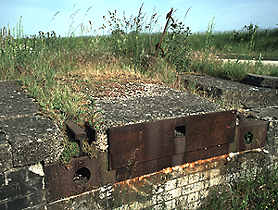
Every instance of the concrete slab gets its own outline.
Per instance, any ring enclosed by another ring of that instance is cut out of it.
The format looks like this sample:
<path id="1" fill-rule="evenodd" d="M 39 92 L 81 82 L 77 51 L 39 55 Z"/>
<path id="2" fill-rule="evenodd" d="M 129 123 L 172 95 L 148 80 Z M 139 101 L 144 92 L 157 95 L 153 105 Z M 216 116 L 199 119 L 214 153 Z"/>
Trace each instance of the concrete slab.
<path id="1" fill-rule="evenodd" d="M 255 63 L 259 62 L 258 60 L 247 60 L 239 59 L 241 60 L 235 59 L 220 59 L 223 60 L 225 62 L 235 62 L 246 63 L 257 64 Z M 268 60 L 264 60 L 260 61 L 263 64 L 263 65 L 267 65 L 278 66 L 278 61 Z"/>
<path id="2" fill-rule="evenodd" d="M 0 173 L 14 167 L 24 166 L 34 164 L 41 161 L 56 161 L 59 157 L 61 150 L 60 132 L 57 126 L 49 119 L 39 114 L 39 107 L 32 98 L 28 97 L 21 88 L 19 82 L 15 81 L 0 81 L 0 92 L 1 96 L 0 101 L 0 166 Z"/>
<path id="3" fill-rule="evenodd" d="M 250 111 L 259 118 L 262 119 L 269 121 L 277 121 L 278 123 L 278 106 L 270 106 L 272 107 L 259 108 L 255 108 Z"/>
<path id="4" fill-rule="evenodd" d="M 253 74 L 250 73 L 246 75 L 246 77 L 240 82 L 247 84 L 255 86 L 270 88 L 277 89 L 278 87 L 278 77 L 268 76 Z"/>
<path id="5" fill-rule="evenodd" d="M 7 141 L 11 146 L 12 150 L 13 160 L 14 167 L 23 166 L 37 163 L 48 158 L 54 154 L 52 154 L 57 148 L 56 144 L 60 144 L 57 140 L 58 135 L 56 126 L 48 119 L 41 116 L 35 116 L 31 117 L 25 117 L 13 119 L 9 119 L 4 121 L 0 121 L 0 128 L 5 134 Z"/>
<path id="6" fill-rule="evenodd" d="M 38 107 L 34 102 L 34 100 L 26 95 L 20 87 L 20 83 L 16 81 L 3 81 L 5 82 L 0 82 L 0 96 L 1 94 L 0 101 L 0 120 L 3 120 L 7 118 L 17 118 L 21 116 L 31 115 L 37 112 L 38 112 Z"/>
<path id="7" fill-rule="evenodd" d="M 239 108 L 258 108 L 263 107 L 274 106 L 278 105 L 278 91 L 275 89 L 259 87 L 244 84 L 237 82 L 221 79 L 205 75 L 183 75 L 183 79 L 185 82 L 185 87 L 188 88 L 192 87 L 195 89 L 205 92 L 207 96 L 215 98 L 222 100 Z"/>
<path id="8" fill-rule="evenodd" d="M 265 147 L 270 153 L 271 158 L 278 158 L 278 148 L 277 150 L 278 142 L 278 90 L 276 89 L 266 88 L 253 86 L 227 80 L 212 77 L 204 75 L 200 76 L 192 75 L 184 75 L 183 78 L 185 82 L 185 87 L 189 88 L 193 87 L 199 91 L 204 92 L 207 96 L 215 99 L 220 100 L 237 108 L 241 108 L 242 109 L 241 113 L 246 116 L 245 117 L 262 120 L 269 122 L 269 125 L 267 135 L 268 142 Z"/>

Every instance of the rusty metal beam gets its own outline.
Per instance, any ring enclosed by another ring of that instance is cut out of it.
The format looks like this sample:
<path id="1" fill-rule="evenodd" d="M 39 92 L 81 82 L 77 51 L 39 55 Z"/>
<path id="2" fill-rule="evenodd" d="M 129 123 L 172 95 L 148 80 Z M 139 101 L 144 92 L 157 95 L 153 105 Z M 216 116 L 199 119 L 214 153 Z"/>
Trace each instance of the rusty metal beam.
<path id="1" fill-rule="evenodd" d="M 236 114 L 233 110 L 226 112 L 222 112 L 199 115 L 189 116 L 181 118 L 162 120 L 150 123 L 143 123 L 119 127 L 111 128 L 108 133 L 109 145 L 109 151 L 110 169 L 118 169 L 123 167 L 127 167 L 142 162 L 152 161 L 190 152 L 201 150 L 220 145 L 228 144 L 233 142 L 236 124 Z M 208 156 L 201 153 L 195 153 L 197 156 L 193 158 L 197 160 Z M 228 151 L 223 150 L 223 153 Z M 172 162 L 170 165 L 173 166 Z"/>
<path id="2" fill-rule="evenodd" d="M 177 154 L 170 156 L 166 156 L 162 158 L 152 160 L 143 162 L 135 162 L 131 165 L 117 169 L 116 170 L 116 179 L 117 181 L 121 181 L 132 178 L 156 172 L 166 168 L 181 165 L 188 162 L 193 162 L 199 160 L 206 159 L 210 157 L 221 156 L 219 155 L 228 154 L 229 144 L 223 144 L 225 145 L 220 145 L 200 150 L 185 153 L 181 154 Z M 201 159 L 197 158 L 201 156 L 202 157 Z"/>
<path id="3" fill-rule="evenodd" d="M 190 116 L 186 118 L 187 133 L 186 138 L 186 143 L 187 151 L 194 151 L 213 146 L 225 144 L 230 143 L 234 141 L 235 130 L 236 124 L 236 111 L 226 111 L 222 112 L 211 113 L 200 115 Z"/>

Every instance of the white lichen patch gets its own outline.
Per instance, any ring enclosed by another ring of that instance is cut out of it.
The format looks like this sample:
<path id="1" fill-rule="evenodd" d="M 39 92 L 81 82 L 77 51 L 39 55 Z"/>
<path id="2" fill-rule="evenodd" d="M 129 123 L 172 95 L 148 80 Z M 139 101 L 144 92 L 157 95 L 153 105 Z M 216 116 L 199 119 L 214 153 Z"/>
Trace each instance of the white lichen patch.
<path id="1" fill-rule="evenodd" d="M 30 171 L 40 176 L 44 176 L 45 175 L 43 169 L 43 167 L 41 163 L 37 163 L 37 164 L 29 166 L 28 170 L 29 168 L 29 172 Z"/>
<path id="2" fill-rule="evenodd" d="M 96 146 L 98 150 L 99 151 L 103 152 L 107 151 L 108 147 L 108 141 L 106 132 L 102 129 L 100 130 L 98 130 L 97 133 L 97 137 Z"/>

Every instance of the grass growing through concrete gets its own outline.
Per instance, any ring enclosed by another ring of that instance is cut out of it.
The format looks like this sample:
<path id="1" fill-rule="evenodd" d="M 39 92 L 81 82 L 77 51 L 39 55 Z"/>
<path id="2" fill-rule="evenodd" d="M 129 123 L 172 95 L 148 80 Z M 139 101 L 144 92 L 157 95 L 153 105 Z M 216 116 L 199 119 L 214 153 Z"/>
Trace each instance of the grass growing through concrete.
<path id="1" fill-rule="evenodd" d="M 37 99 L 43 111 L 62 125 L 65 119 L 69 118 L 81 123 L 94 117 L 93 103 L 91 99 L 91 95 L 87 94 L 89 90 L 93 90 L 94 96 L 100 96 L 104 91 L 100 91 L 100 87 L 108 88 L 108 86 L 112 87 L 117 83 L 123 82 L 124 78 L 128 78 L 134 82 L 165 83 L 169 85 L 175 81 L 177 72 L 176 67 L 184 67 L 189 62 L 187 58 L 181 60 L 181 55 L 186 55 L 189 50 L 188 46 L 180 48 L 179 45 L 187 39 L 188 30 L 183 28 L 182 22 L 177 26 L 172 26 L 168 29 L 173 33 L 166 37 L 163 43 L 163 48 L 172 50 L 162 59 L 160 55 L 155 58 L 155 45 L 159 41 L 161 34 L 157 33 L 151 33 L 152 24 L 156 23 L 156 14 L 153 14 L 147 21 L 142 12 L 143 7 L 141 6 L 136 17 L 118 17 L 117 11 L 109 12 L 104 19 L 104 27 L 112 34 L 103 36 L 85 37 L 58 37 L 54 31 L 45 33 L 40 31 L 38 35 L 27 37 L 23 35 L 21 23 L 13 30 L 7 27 L 1 28 L 0 39 L 0 79 L 5 80 L 20 80 L 31 96 Z M 16 34 L 11 33 L 16 30 Z"/>
<path id="2" fill-rule="evenodd" d="M 162 83 L 171 85 L 176 78 L 176 71 L 175 66 L 181 66 L 186 65 L 187 59 L 181 59 L 175 63 L 177 53 L 185 55 L 188 49 L 187 47 L 180 48 L 176 47 L 187 38 L 187 29 L 183 29 L 182 22 L 177 26 L 170 28 L 174 36 L 167 36 L 162 44 L 172 49 L 172 53 L 168 53 L 163 59 L 159 56 L 155 57 L 155 45 L 160 39 L 160 33 L 151 33 L 152 24 L 156 23 L 156 14 L 153 14 L 147 21 L 143 15 L 141 5 L 137 16 L 128 18 L 124 17 L 118 17 L 117 11 L 109 12 L 104 21 L 103 29 L 108 30 L 111 35 L 88 37 L 58 37 L 55 32 L 41 32 L 37 35 L 25 37 L 23 31 L 21 20 L 13 30 L 8 27 L 1 28 L 0 39 L 0 80 L 20 80 L 30 96 L 34 97 L 40 105 L 42 112 L 57 122 L 62 129 L 65 119 L 71 119 L 83 126 L 84 122 L 88 122 L 97 128 L 99 124 L 99 110 L 95 110 L 93 97 L 110 95 L 114 87 L 128 82 L 139 83 Z M 77 146 L 65 140 L 65 151 L 61 159 L 68 161 L 73 155 L 71 150 Z"/>

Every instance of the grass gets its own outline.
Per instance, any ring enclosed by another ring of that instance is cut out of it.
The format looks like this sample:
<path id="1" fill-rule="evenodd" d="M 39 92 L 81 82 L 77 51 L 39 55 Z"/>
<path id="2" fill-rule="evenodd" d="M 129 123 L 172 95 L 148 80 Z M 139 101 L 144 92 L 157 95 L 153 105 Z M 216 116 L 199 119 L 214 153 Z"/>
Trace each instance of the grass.
<path id="1" fill-rule="evenodd" d="M 278 203 L 278 177 L 277 175 L 278 171 L 277 167 L 272 168 L 261 167 L 261 170 L 258 171 L 255 176 L 248 176 L 244 178 L 217 186 L 212 189 L 200 208 L 201 209 L 211 210 L 218 209 L 277 209 Z M 255 169 L 249 168 L 250 172 Z"/>
<path id="2" fill-rule="evenodd" d="M 198 50 L 203 50 L 209 47 L 213 47 L 215 54 L 225 58 L 253 59 L 254 58 L 258 59 L 260 58 L 274 60 L 278 60 L 278 51 L 277 47 L 278 41 L 278 29 L 259 29 L 256 25 L 250 24 L 251 25 L 244 26 L 242 30 L 238 31 L 223 32 L 219 32 L 211 33 L 211 29 L 208 29 L 208 32 L 204 33 L 196 33 L 189 37 L 189 41 L 191 44 L 193 49 Z M 210 46 L 206 45 L 208 38 L 210 42 Z"/>
<path id="3" fill-rule="evenodd" d="M 214 48 L 210 48 L 212 49 L 201 51 L 193 51 L 191 54 L 191 62 L 188 67 L 190 72 L 196 72 L 205 74 L 229 80 L 240 81 L 249 73 L 272 76 L 278 76 L 278 67 L 270 65 L 263 65 L 261 61 L 257 61 L 253 64 L 249 62 L 238 62 L 240 60 L 223 62 L 214 52 Z"/>
<path id="4" fill-rule="evenodd" d="M 224 63 L 216 56 L 227 57 L 254 57 L 271 57 L 278 58 L 278 51 L 274 46 L 278 43 L 277 29 L 260 31 L 253 25 L 238 32 L 213 33 L 213 20 L 209 25 L 207 33 L 191 34 L 189 29 L 181 22 L 177 20 L 168 27 L 168 31 L 162 43 L 162 48 L 165 55 L 160 51 L 156 57 L 156 45 L 161 37 L 161 33 L 152 33 L 159 16 L 155 13 L 148 18 L 143 13 L 143 6 L 140 6 L 137 16 L 131 17 L 119 16 L 116 10 L 105 15 L 103 29 L 111 33 L 103 36 L 58 37 L 54 32 L 41 32 L 37 35 L 24 37 L 21 19 L 14 29 L 7 27 L 2 28 L 0 32 L 0 80 L 20 80 L 30 96 L 34 97 L 40 105 L 41 111 L 52 119 L 63 129 L 65 119 L 70 119 L 76 122 L 81 126 L 88 122 L 97 129 L 101 124 L 101 110 L 96 110 L 94 104 L 94 97 L 117 96 L 117 94 L 125 94 L 125 83 L 149 83 L 162 84 L 177 88 L 179 80 L 177 75 L 184 72 L 206 74 L 227 79 L 239 81 L 249 72 L 259 74 L 278 76 L 278 67 L 264 66 L 258 61 L 255 65 L 244 63 L 232 62 Z M 219 200 L 219 191 L 210 201 L 211 209 L 220 209 L 232 204 L 235 208 L 252 208 L 257 201 L 266 206 L 266 202 L 271 196 L 274 200 L 272 204 L 277 204 L 277 170 L 267 172 L 274 176 L 263 176 L 259 179 L 254 181 L 246 180 L 236 184 L 227 191 L 223 191 Z M 66 163 L 73 157 L 79 155 L 79 149 L 77 144 L 68 140 L 65 135 L 63 140 L 64 148 L 61 160 Z M 116 87 L 119 91 L 115 92 Z M 257 194 L 253 192 L 262 192 Z"/>

